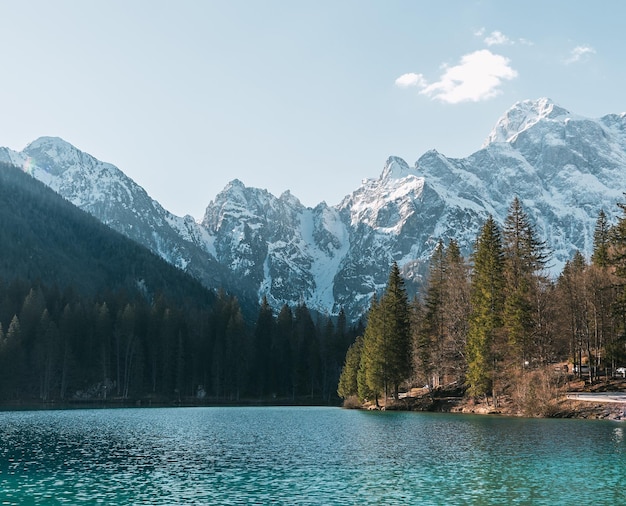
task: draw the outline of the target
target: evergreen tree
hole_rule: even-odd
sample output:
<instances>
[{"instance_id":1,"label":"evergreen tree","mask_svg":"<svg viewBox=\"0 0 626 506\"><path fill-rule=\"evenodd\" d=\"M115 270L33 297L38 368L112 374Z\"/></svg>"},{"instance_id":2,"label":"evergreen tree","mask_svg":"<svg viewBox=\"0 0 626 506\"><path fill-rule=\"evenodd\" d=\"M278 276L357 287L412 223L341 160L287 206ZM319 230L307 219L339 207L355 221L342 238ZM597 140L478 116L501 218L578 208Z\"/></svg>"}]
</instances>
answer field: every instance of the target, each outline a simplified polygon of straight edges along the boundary
<instances>
[{"instance_id":1,"label":"evergreen tree","mask_svg":"<svg viewBox=\"0 0 626 506\"><path fill-rule=\"evenodd\" d=\"M378 298L374 295L370 304L363 340L359 369L357 376L358 395L360 399L365 400L374 398L377 406L380 393L386 390L387 367L386 356L384 352L385 336L382 314L382 310Z\"/></svg>"},{"instance_id":2,"label":"evergreen tree","mask_svg":"<svg viewBox=\"0 0 626 506\"><path fill-rule=\"evenodd\" d=\"M96 314L95 333L97 346L99 349L99 361L101 380L103 384L103 394L105 398L109 395L108 389L113 375L112 368L112 344L113 326L110 312L107 303L103 302L102 304L97 304L95 310ZM157 364L155 363L153 367L154 380L153 385L153 393L156 389L156 378Z\"/></svg>"},{"instance_id":3,"label":"evergreen tree","mask_svg":"<svg viewBox=\"0 0 626 506\"><path fill-rule=\"evenodd\" d=\"M311 397L315 397L315 391L319 388L320 370L320 364L319 349L317 337L317 330L308 308L305 303L299 303L295 310L294 321L294 337L292 350L293 364L292 374L294 379L294 390L300 395L307 395Z\"/></svg>"},{"instance_id":4,"label":"evergreen tree","mask_svg":"<svg viewBox=\"0 0 626 506\"><path fill-rule=\"evenodd\" d=\"M57 368L59 344L58 334L58 330L55 324L51 319L48 310L44 309L40 321L39 329L34 353L35 357L36 370L39 375L39 396L41 400L48 401L51 397L53 393L53 387Z\"/></svg>"},{"instance_id":5,"label":"evergreen tree","mask_svg":"<svg viewBox=\"0 0 626 506\"><path fill-rule=\"evenodd\" d=\"M503 235L503 245L505 257L506 295L504 310L504 322L508 335L508 340L513 350L516 363L520 367L530 360L533 333L536 326L537 311L535 305L539 293L538 272L545 267L547 260L547 254L545 250L545 243L538 240L534 229L519 200L516 196L511 205L504 224Z\"/></svg>"},{"instance_id":6,"label":"evergreen tree","mask_svg":"<svg viewBox=\"0 0 626 506\"><path fill-rule=\"evenodd\" d=\"M291 309L288 305L284 304L279 313L276 320L276 330L273 345L273 355L275 363L276 377L276 387L279 396L294 396L295 394L292 382L292 372L293 366L292 347L294 328L293 313Z\"/></svg>"},{"instance_id":7,"label":"evergreen tree","mask_svg":"<svg viewBox=\"0 0 626 506\"><path fill-rule=\"evenodd\" d=\"M22 334L20 321L17 315L14 315L10 323L1 349L2 353L1 369L0 372L3 381L0 385L6 399L19 399L23 390L22 385L22 376L24 372L25 362L22 339Z\"/></svg>"},{"instance_id":8,"label":"evergreen tree","mask_svg":"<svg viewBox=\"0 0 626 506\"><path fill-rule=\"evenodd\" d=\"M333 391L336 390L337 380L341 371L341 363L337 360L336 347L336 338L335 327L331 318L327 314L322 321L318 322L318 328L323 326L323 330L319 333L320 337L320 353L322 398L329 402Z\"/></svg>"},{"instance_id":9,"label":"evergreen tree","mask_svg":"<svg viewBox=\"0 0 626 506\"><path fill-rule=\"evenodd\" d=\"M502 333L502 315L504 304L504 255L500 230L491 215L483 226L477 239L473 256L473 267L470 298L471 304L466 355L468 360L467 380L469 387L468 393L473 396L487 395L493 393L494 381L497 370L500 348L500 337Z\"/></svg>"},{"instance_id":10,"label":"evergreen tree","mask_svg":"<svg viewBox=\"0 0 626 506\"><path fill-rule=\"evenodd\" d=\"M616 332L618 337L611 351L616 356L626 357L626 204L622 203L618 203L618 207L621 209L622 213L617 222L611 229L610 254L609 260L616 276L615 285L615 300L613 304L613 313L615 317L615 322L617 327Z\"/></svg>"},{"instance_id":11,"label":"evergreen tree","mask_svg":"<svg viewBox=\"0 0 626 506\"><path fill-rule=\"evenodd\" d=\"M120 393L123 398L128 398L131 392L132 380L134 379L133 368L136 367L137 358L138 340L135 329L136 319L136 308L132 305L129 302L120 313L117 320L118 328L117 327L119 362L119 371L118 376L121 382L121 386Z\"/></svg>"},{"instance_id":12,"label":"evergreen tree","mask_svg":"<svg viewBox=\"0 0 626 506\"><path fill-rule=\"evenodd\" d=\"M443 370L450 383L460 382L464 379L467 369L467 363L465 353L467 344L468 324L470 309L470 289L468 267L461 253L457 242L453 238L448 245L445 258L446 268L446 274L443 298L445 302L443 314L445 337L443 353Z\"/></svg>"},{"instance_id":13,"label":"evergreen tree","mask_svg":"<svg viewBox=\"0 0 626 506\"><path fill-rule=\"evenodd\" d=\"M359 336L349 348L346 354L345 362L341 372L337 392L340 397L344 399L349 398L347 397L358 395L359 391L357 378L361 361L361 356L363 348L363 337Z\"/></svg>"},{"instance_id":14,"label":"evergreen tree","mask_svg":"<svg viewBox=\"0 0 626 506\"><path fill-rule=\"evenodd\" d=\"M424 309L417 337L417 364L419 368L420 375L428 385L438 386L442 377L443 355L443 349L445 336L444 323L446 268L445 248L443 243L440 239L431 257L429 267L429 273L424 304Z\"/></svg>"},{"instance_id":15,"label":"evergreen tree","mask_svg":"<svg viewBox=\"0 0 626 506\"><path fill-rule=\"evenodd\" d=\"M410 325L411 321L408 297L403 279L400 273L397 263L393 262L390 277L382 301L383 308L388 317L386 318L390 325L387 329L390 333L389 345L390 353L390 380L397 400L399 385L410 377L411 371L410 351L412 338Z\"/></svg>"},{"instance_id":16,"label":"evergreen tree","mask_svg":"<svg viewBox=\"0 0 626 506\"><path fill-rule=\"evenodd\" d=\"M591 260L594 265L603 268L609 266L610 225L609 226L607 217L604 210L600 210L594 231L593 252Z\"/></svg>"},{"instance_id":17,"label":"evergreen tree","mask_svg":"<svg viewBox=\"0 0 626 506\"><path fill-rule=\"evenodd\" d=\"M365 331L362 358L362 365L368 389L376 394L376 398L381 394L387 399L391 388L394 392L397 400L399 385L404 381L408 379L411 373L411 317L407 293L397 263L393 262L386 289L380 301L373 299L368 316L368 323Z\"/></svg>"},{"instance_id":18,"label":"evergreen tree","mask_svg":"<svg viewBox=\"0 0 626 506\"><path fill-rule=\"evenodd\" d=\"M241 309L236 298L232 297L231 308L225 335L226 338L229 369L226 377L227 381L226 385L230 394L230 399L238 401L246 386L247 373L249 364L249 355L248 357L249 346L246 327Z\"/></svg>"},{"instance_id":19,"label":"evergreen tree","mask_svg":"<svg viewBox=\"0 0 626 506\"><path fill-rule=\"evenodd\" d=\"M275 321L272 310L265 296L264 295L260 308L255 328L252 361L252 375L254 388L258 397L263 397L269 393L271 375L270 374L270 353Z\"/></svg>"}]
</instances>

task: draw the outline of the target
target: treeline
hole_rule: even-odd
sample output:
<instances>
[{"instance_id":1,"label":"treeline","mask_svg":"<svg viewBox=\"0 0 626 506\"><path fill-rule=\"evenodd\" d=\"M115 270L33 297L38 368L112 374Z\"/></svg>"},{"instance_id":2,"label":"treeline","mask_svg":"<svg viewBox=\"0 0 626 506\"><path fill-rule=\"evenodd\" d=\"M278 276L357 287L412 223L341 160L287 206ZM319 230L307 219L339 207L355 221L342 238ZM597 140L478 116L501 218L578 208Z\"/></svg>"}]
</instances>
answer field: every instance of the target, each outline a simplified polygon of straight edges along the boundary
<instances>
[{"instance_id":1,"label":"treeline","mask_svg":"<svg viewBox=\"0 0 626 506\"><path fill-rule=\"evenodd\" d=\"M343 313L336 319L313 316L304 304L273 315L267 303L242 303L230 294L208 290L201 283L134 242L100 223L15 166L0 163L0 396L0 401L138 400L210 402L283 399L287 402L335 402L337 381L345 352L358 330L348 329Z\"/></svg>"},{"instance_id":2,"label":"treeline","mask_svg":"<svg viewBox=\"0 0 626 506\"><path fill-rule=\"evenodd\" d=\"M0 400L7 402L23 401L98 401L150 400L156 402L208 402L262 400L333 402L342 360L354 334L347 330L344 314L335 323L326 317L315 322L305 305L299 305L293 312L286 305L276 318L265 301L262 305L255 325L246 324L236 298L220 292L212 304L176 303L161 295L151 299L137 292L132 295L123 291L90 297L70 289L61 290L19 280L8 283L0 282Z\"/></svg>"},{"instance_id":3,"label":"treeline","mask_svg":"<svg viewBox=\"0 0 626 506\"><path fill-rule=\"evenodd\" d=\"M470 396L490 398L497 404L500 396L539 386L530 384L536 371L555 371L555 364L568 363L573 365L573 372L593 382L601 374L613 374L617 366L626 366L626 205L620 205L623 214L612 227L603 211L597 218L592 259L588 261L577 251L556 280L545 274L550 257L544 241L540 239L517 197L512 203L502 228L490 216L479 232L470 259L463 258L456 242L439 242L431 259L426 287L420 300L408 301L397 265L393 265L385 294L372 300L365 333L348 349L338 388L339 395L345 399L353 396L374 401L393 392L396 398L400 387L425 386L433 387L457 385L466 389ZM515 384L515 377L526 384Z\"/></svg>"}]
</instances>

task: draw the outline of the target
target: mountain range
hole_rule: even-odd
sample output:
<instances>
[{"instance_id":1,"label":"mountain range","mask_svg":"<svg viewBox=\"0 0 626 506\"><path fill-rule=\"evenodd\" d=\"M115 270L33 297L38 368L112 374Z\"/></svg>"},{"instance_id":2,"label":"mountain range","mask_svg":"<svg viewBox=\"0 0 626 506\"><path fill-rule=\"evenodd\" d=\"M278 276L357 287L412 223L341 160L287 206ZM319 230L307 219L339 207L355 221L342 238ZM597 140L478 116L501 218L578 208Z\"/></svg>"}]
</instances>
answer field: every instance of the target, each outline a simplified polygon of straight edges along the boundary
<instances>
[{"instance_id":1,"label":"mountain range","mask_svg":"<svg viewBox=\"0 0 626 506\"><path fill-rule=\"evenodd\" d=\"M288 191L277 197L263 189L247 187L235 178L209 204L202 219L175 216L148 195L144 189L113 165L100 161L58 138L46 137L35 140L20 152L0 147L0 161L17 165L105 224L144 245L170 263L187 272L212 289L221 287L245 300L258 302L264 295L273 307L304 302L312 310L335 315L341 307L353 321L366 312L372 294L384 288L392 261L398 262L411 293L417 292L424 279L430 255L439 240L456 239L467 256L481 226L490 214L501 224L514 197L518 197L553 254L549 272L556 275L577 249L587 256L591 253L594 227L601 208L611 215L626 189L626 114L610 114L597 119L579 117L546 98L517 102L498 121L480 149L465 158L449 158L434 150L426 152L411 166L399 157L389 157L379 178L367 179L334 207L323 202L312 208L305 206Z\"/></svg>"}]
</instances>

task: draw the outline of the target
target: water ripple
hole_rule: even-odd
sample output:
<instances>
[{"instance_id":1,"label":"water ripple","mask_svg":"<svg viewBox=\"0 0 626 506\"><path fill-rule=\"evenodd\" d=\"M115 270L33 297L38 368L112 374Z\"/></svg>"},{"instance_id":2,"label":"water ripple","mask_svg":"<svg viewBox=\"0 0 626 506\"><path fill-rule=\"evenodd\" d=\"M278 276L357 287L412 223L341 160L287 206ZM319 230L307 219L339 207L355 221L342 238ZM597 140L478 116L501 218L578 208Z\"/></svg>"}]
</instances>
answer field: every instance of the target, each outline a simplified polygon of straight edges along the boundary
<instances>
[{"instance_id":1,"label":"water ripple","mask_svg":"<svg viewBox=\"0 0 626 506\"><path fill-rule=\"evenodd\" d=\"M407 413L368 413L327 408L178 408L20 412L0 412L0 492L3 504L239 504L351 505L358 504L564 504L586 500L601 504L626 504L626 494L621 485L626 465L624 429L617 423L562 420L535 420Z\"/></svg>"}]
</instances>

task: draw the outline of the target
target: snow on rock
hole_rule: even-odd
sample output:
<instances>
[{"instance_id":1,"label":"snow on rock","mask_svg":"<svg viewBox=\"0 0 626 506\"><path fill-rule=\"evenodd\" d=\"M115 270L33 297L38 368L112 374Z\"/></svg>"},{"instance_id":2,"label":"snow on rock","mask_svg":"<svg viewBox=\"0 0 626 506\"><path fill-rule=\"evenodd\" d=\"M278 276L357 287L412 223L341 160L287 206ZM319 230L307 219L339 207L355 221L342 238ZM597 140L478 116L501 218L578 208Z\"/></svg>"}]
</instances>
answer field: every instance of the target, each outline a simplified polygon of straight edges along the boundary
<instances>
[{"instance_id":1,"label":"snow on rock","mask_svg":"<svg viewBox=\"0 0 626 506\"><path fill-rule=\"evenodd\" d=\"M249 188L236 178L210 202L202 220L174 216L149 197L143 189L113 165L101 162L58 138L39 138L20 153L0 147L0 160L18 165L105 223L141 243L211 287L224 287L230 291L257 300L266 295L276 311L284 304L306 303L311 309L335 315L342 306L353 320L364 314L373 294L385 287L391 262L398 262L411 293L418 293L426 277L428 260L439 240L457 239L465 255L469 255L479 229L490 214L501 224L514 197L519 197L541 236L546 239L552 252L551 274L556 275L576 250L591 254L594 225L601 208L611 216L626 187L626 114L609 114L597 120L576 116L546 98L518 102L499 119L480 150L463 159L452 159L434 150L424 153L412 167L399 157L388 158L379 177L367 179L336 207L323 203L309 209L288 191L277 197L262 189Z\"/></svg>"},{"instance_id":2,"label":"snow on rock","mask_svg":"<svg viewBox=\"0 0 626 506\"><path fill-rule=\"evenodd\" d=\"M516 135L531 127L540 121L561 119L570 114L568 111L558 106L551 100L547 98L543 98L536 100L527 100L518 102L502 117L498 121L496 125L483 144L483 148L492 143L497 142L512 142Z\"/></svg>"}]
</instances>

